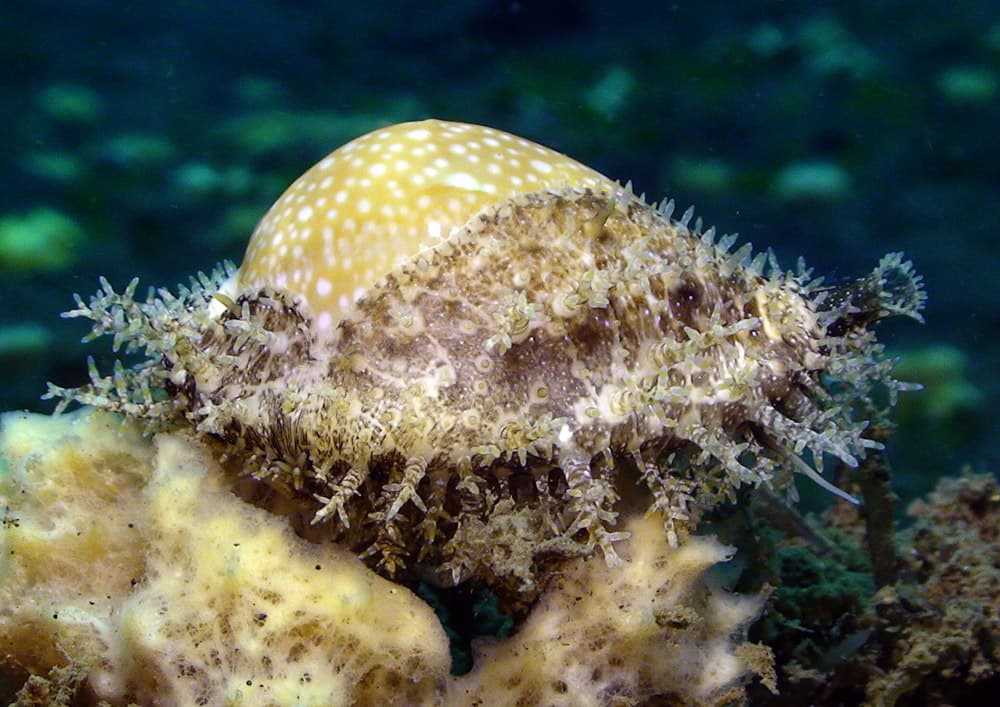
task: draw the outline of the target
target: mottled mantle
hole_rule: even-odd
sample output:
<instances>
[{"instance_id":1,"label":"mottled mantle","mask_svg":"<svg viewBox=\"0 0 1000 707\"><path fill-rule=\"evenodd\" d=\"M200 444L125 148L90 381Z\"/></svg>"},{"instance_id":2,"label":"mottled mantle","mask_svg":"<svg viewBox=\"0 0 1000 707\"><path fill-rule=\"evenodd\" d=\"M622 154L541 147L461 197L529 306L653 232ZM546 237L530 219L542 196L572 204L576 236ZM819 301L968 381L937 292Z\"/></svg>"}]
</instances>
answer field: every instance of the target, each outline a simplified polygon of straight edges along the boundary
<instances>
[{"instance_id":1,"label":"mottled mantle","mask_svg":"<svg viewBox=\"0 0 1000 707\"><path fill-rule=\"evenodd\" d=\"M303 299L274 283L237 287L241 275L222 270L175 297L163 291L142 303L110 289L69 314L95 320L94 334L113 333L118 343L147 350L150 360L131 371L120 370L79 390L53 393L151 419L158 425L185 425L217 447L233 466L275 488L313 519L309 533L335 538L388 576L426 576L448 585L479 577L512 600L532 598L545 583L538 581L563 559L602 551L609 564L618 562L614 544L626 536L616 520L625 504L662 512L671 544L693 528L701 511L733 498L739 486L764 484L791 496L793 470L819 478L825 455L852 465L875 443L865 438L869 395L880 386L894 394L905 386L893 380L869 325L890 313L917 317L924 298L918 279L897 253L886 257L869 277L839 288L824 287L803 268L786 273L764 255L753 258L748 245L730 253L734 240L672 215L673 203L651 206L627 190L567 186L508 196L481 208L445 239L421 249L369 285L332 331Z\"/></svg>"}]
</instances>

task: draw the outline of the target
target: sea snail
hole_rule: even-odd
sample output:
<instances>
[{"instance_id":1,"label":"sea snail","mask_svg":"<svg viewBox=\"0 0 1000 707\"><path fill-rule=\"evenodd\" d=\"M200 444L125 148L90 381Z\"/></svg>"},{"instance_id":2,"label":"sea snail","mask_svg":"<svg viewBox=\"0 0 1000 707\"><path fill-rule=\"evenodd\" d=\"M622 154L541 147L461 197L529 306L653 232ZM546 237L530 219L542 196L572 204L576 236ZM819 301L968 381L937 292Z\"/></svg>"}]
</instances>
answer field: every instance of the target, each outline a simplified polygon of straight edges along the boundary
<instances>
[{"instance_id":1,"label":"sea snail","mask_svg":"<svg viewBox=\"0 0 1000 707\"><path fill-rule=\"evenodd\" d=\"M163 426L187 426L243 472L281 494L271 505L297 509L311 520L300 531L345 543L383 574L456 584L477 577L508 598L533 595L561 559L599 552L615 564L619 513L658 510L673 544L693 527L702 511L731 499L741 485L762 486L793 496L792 471L803 472L846 497L819 476L825 456L852 465L875 443L865 439L867 400L874 387L898 390L869 325L888 314L918 317L926 295L909 262L890 253L867 278L840 288L824 288L803 268L785 273L770 259L692 222L690 211L675 220L672 201L653 206L595 171L552 150L492 128L428 119L379 129L334 151L292 184L256 228L241 266L198 278L177 297L164 291L137 302L134 282L119 295L104 281L102 292L67 315L94 319L94 334L113 333L117 344L146 349L148 361L69 391L53 386L50 394L146 417Z\"/></svg>"}]
</instances>

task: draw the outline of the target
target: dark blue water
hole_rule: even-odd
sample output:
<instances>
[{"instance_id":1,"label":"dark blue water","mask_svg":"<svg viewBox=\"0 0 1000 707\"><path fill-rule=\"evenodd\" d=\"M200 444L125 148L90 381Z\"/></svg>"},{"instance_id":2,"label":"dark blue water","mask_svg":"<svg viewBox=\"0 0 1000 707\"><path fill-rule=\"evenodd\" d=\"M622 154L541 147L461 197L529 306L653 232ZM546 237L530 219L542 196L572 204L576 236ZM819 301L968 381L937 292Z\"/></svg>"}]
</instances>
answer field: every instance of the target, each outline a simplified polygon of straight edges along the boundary
<instances>
[{"instance_id":1,"label":"dark blue water","mask_svg":"<svg viewBox=\"0 0 1000 707\"><path fill-rule=\"evenodd\" d=\"M773 250L787 267L800 255L835 280L864 273L887 251L904 250L925 276L930 298L924 327L905 322L886 327L885 340L904 360L905 375L925 382L927 390L904 401L893 457L904 497L928 489L936 477L962 467L995 468L1000 349L1000 139L1000 16L994 2L690 2L631 4L579 0L528 2L252 2L8 2L0 4L0 278L0 408L52 409L38 398L49 379L68 386L85 379L82 325L58 319L76 291L89 295L102 273L120 287L136 274L147 284L172 285L226 257L238 261L253 223L294 177L333 148L379 124L432 116L493 125L555 147L648 194L696 204L705 221Z\"/></svg>"}]
</instances>

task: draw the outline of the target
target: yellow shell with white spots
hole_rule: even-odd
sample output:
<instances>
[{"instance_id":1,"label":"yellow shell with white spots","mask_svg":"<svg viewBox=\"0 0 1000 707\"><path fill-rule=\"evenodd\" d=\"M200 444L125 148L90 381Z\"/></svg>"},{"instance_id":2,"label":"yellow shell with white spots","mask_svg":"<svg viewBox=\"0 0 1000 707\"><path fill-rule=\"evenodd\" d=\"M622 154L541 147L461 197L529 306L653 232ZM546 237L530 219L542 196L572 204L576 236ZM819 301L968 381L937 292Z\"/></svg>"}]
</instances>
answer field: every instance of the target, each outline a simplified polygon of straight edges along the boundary
<instances>
[{"instance_id":1,"label":"yellow shell with white spots","mask_svg":"<svg viewBox=\"0 0 1000 707\"><path fill-rule=\"evenodd\" d=\"M298 298L320 331L334 327L371 285L381 280L392 268L439 244L480 209L518 194L570 186L612 192L620 187L601 174L568 157L531 141L485 126L429 119L381 128L343 145L307 171L287 189L256 227L237 276L236 289L241 292L266 285L280 288Z\"/></svg>"}]
</instances>

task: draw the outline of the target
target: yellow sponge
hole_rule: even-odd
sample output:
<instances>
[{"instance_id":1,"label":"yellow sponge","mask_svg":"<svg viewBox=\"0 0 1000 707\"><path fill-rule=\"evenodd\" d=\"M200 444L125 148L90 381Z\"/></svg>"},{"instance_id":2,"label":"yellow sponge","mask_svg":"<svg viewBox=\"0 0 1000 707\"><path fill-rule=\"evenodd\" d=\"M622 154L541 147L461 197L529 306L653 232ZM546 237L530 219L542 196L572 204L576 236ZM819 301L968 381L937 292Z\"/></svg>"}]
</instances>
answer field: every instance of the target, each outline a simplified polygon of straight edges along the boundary
<instances>
[{"instance_id":1,"label":"yellow sponge","mask_svg":"<svg viewBox=\"0 0 1000 707\"><path fill-rule=\"evenodd\" d=\"M28 688L36 704L71 704L75 693L112 704L300 706L317 705L631 705L664 695L678 704L732 704L741 700L743 683L755 672L773 680L768 650L745 643L745 629L759 611L760 601L711 590L705 576L712 565L728 558L730 550L711 539L691 538L679 548L669 548L659 516L628 520L631 537L618 544L624 563L611 569L601 557L570 563L512 638L479 647L475 669L468 676L449 677L448 639L430 608L405 588L377 576L350 553L334 545L310 543L290 532L288 519L251 506L230 492L231 482L205 448L183 435L162 433L149 440L131 423L109 414L86 410L53 418L12 412L0 417L0 685L33 676Z\"/></svg>"},{"instance_id":2,"label":"yellow sponge","mask_svg":"<svg viewBox=\"0 0 1000 707\"><path fill-rule=\"evenodd\" d=\"M8 465L0 486L6 512L3 542L5 564L0 585L0 649L28 672L45 675L52 666L75 662L89 669L88 685L102 698L117 704L338 705L365 703L402 704L425 701L440 692L450 663L447 639L431 609L408 590L376 576L350 554L334 545L313 545L291 534L285 521L244 503L223 486L224 476L201 448L180 437L160 434L153 444L111 415L83 413L57 418L5 415L0 446Z\"/></svg>"},{"instance_id":3,"label":"yellow sponge","mask_svg":"<svg viewBox=\"0 0 1000 707\"><path fill-rule=\"evenodd\" d=\"M613 569L599 556L577 564L562 577L558 587L545 595L516 635L505 641L481 647L474 672L458 680L454 692L459 704L522 705L562 705L566 706L640 704L656 696L671 696L673 705L731 704L740 700L743 682L749 670L760 674L773 686L770 650L743 642L746 629L759 613L763 601L758 597L742 597L709 589L704 577L713 564L730 559L732 550L710 538L692 537L679 548L669 548L664 538L662 517L635 518L627 525L632 537L626 542L627 561Z\"/></svg>"}]
</instances>

